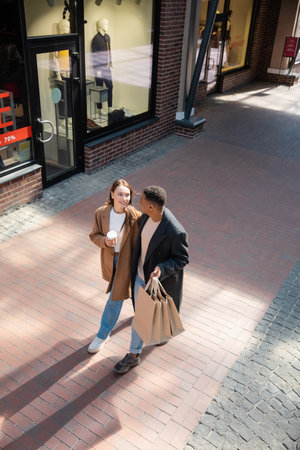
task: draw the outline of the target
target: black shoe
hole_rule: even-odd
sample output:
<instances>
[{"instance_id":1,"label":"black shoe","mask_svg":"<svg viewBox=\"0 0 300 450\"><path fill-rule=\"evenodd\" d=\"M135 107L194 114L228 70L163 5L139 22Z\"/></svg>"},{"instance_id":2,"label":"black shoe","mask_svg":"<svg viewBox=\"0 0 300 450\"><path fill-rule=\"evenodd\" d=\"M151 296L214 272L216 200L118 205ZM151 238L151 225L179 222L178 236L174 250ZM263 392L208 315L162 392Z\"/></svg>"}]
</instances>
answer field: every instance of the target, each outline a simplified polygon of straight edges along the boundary
<instances>
[{"instance_id":1,"label":"black shoe","mask_svg":"<svg viewBox=\"0 0 300 450\"><path fill-rule=\"evenodd\" d=\"M168 340L161 342L155 345L158 346L164 346L165 345L170 341Z\"/></svg>"},{"instance_id":2,"label":"black shoe","mask_svg":"<svg viewBox=\"0 0 300 450\"><path fill-rule=\"evenodd\" d=\"M138 355L135 357L128 353L128 354L114 366L114 369L117 373L122 374L127 373L130 369L131 368L137 366L140 362L140 356Z\"/></svg>"}]
</instances>

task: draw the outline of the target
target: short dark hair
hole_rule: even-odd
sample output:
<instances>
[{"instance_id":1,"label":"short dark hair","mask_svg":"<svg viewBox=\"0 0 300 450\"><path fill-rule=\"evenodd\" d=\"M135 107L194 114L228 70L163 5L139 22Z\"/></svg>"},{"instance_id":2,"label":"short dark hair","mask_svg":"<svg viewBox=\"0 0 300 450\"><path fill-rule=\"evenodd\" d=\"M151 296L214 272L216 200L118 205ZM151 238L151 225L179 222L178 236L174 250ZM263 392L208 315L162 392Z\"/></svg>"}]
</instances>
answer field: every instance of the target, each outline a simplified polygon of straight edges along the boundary
<instances>
[{"instance_id":1,"label":"short dark hair","mask_svg":"<svg viewBox=\"0 0 300 450\"><path fill-rule=\"evenodd\" d=\"M167 199L167 195L165 190L162 187L158 186L149 186L145 188L144 188L143 192L147 200L152 202L158 206L163 207L165 204Z\"/></svg>"}]
</instances>

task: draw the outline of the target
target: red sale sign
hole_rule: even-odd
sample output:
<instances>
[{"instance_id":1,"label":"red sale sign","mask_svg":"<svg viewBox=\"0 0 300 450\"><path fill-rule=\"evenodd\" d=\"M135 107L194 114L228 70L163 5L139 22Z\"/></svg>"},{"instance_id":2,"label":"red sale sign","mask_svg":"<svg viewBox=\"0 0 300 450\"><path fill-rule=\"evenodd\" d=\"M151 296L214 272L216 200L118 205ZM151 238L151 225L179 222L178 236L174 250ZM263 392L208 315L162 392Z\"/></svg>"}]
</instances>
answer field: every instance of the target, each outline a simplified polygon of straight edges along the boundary
<instances>
[{"instance_id":1,"label":"red sale sign","mask_svg":"<svg viewBox=\"0 0 300 450\"><path fill-rule=\"evenodd\" d=\"M26 139L32 136L32 131L31 126L27 126L22 128L13 130L5 133L0 134L0 147L13 143L21 141ZM11 111L12 105L8 106L4 106L0 107L0 129L3 128L9 127L14 125L13 121L10 120L6 122L2 122L2 113ZM10 96L9 92L3 91L0 94L0 99L9 98Z\"/></svg>"},{"instance_id":2,"label":"red sale sign","mask_svg":"<svg viewBox=\"0 0 300 450\"><path fill-rule=\"evenodd\" d=\"M2 134L0 134L0 147L13 143L21 141L26 139L32 136L32 131L31 126L27 126L19 129L13 130L13 131Z\"/></svg>"},{"instance_id":3,"label":"red sale sign","mask_svg":"<svg viewBox=\"0 0 300 450\"><path fill-rule=\"evenodd\" d=\"M284 57L295 57L297 53L299 44L299 38L297 37L287 36L289 37L286 37L283 54Z\"/></svg>"}]
</instances>

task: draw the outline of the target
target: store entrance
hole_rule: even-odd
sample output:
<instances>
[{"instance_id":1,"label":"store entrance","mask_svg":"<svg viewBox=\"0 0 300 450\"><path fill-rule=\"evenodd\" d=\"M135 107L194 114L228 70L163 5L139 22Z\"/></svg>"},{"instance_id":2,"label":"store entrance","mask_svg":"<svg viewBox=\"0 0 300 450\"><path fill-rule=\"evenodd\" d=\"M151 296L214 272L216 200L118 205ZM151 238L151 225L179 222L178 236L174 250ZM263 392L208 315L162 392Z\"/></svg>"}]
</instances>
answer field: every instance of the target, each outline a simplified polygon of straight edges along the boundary
<instances>
[{"instance_id":1,"label":"store entrance","mask_svg":"<svg viewBox=\"0 0 300 450\"><path fill-rule=\"evenodd\" d=\"M80 109L78 102L80 97L78 92L79 88L78 67L79 61L76 42L69 41L52 44L46 43L41 48L41 44L35 45L31 48L31 65L33 69L32 78L33 89L30 101L32 107L33 141L35 148L36 159L42 166L44 186L50 185L78 171L80 167L78 131L81 127L75 127L75 122L79 120L76 116Z\"/></svg>"}]
</instances>

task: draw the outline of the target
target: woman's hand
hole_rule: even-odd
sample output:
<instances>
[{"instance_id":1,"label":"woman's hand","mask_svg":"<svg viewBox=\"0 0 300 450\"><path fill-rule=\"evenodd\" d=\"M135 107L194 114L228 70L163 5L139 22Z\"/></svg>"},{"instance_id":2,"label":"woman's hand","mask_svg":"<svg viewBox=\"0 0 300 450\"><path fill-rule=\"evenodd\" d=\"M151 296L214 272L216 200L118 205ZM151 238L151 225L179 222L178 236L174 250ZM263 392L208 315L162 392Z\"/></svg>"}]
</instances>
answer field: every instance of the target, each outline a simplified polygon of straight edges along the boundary
<instances>
[{"instance_id":1,"label":"woman's hand","mask_svg":"<svg viewBox=\"0 0 300 450\"><path fill-rule=\"evenodd\" d=\"M113 240L115 239L111 240L106 237L105 242L106 246L109 247L114 247L115 245L115 240Z\"/></svg>"}]
</instances>

